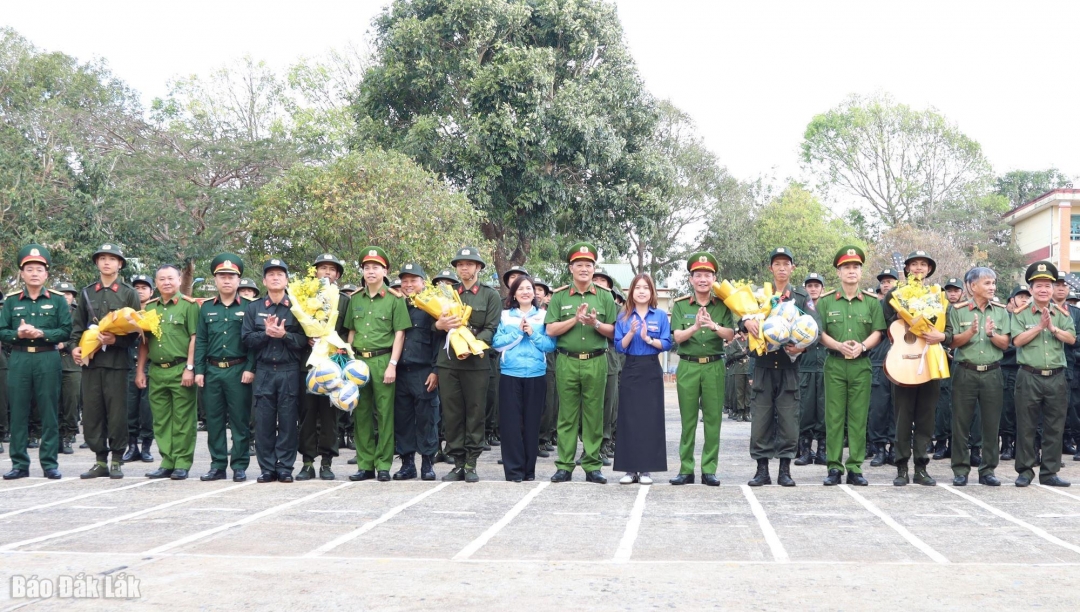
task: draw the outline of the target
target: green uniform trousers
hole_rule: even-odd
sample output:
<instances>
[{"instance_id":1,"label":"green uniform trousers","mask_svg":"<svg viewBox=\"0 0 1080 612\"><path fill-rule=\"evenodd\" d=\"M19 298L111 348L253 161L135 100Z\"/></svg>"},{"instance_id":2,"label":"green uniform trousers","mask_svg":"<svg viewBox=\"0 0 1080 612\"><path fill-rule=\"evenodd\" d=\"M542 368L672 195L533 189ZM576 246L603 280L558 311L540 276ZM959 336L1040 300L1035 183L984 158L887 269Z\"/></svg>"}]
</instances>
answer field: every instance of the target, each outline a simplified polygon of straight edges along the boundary
<instances>
[{"instance_id":1,"label":"green uniform trousers","mask_svg":"<svg viewBox=\"0 0 1080 612\"><path fill-rule=\"evenodd\" d=\"M967 369L954 362L952 373L952 441L951 464L954 475L969 475L971 468L970 461L969 434L973 427L981 426L981 439L989 441L984 450L978 471L980 475L993 474L999 462L1000 446L996 444L1003 400L1003 380L1000 368L982 372ZM981 416L981 422L976 416Z\"/></svg>"},{"instance_id":2,"label":"green uniform trousers","mask_svg":"<svg viewBox=\"0 0 1080 612\"><path fill-rule=\"evenodd\" d=\"M485 404L485 435L499 435L499 382L501 374L501 364L498 353L494 351L488 351L488 355L484 358L489 360L489 365L490 369Z\"/></svg>"},{"instance_id":3,"label":"green uniform trousers","mask_svg":"<svg viewBox=\"0 0 1080 612\"><path fill-rule=\"evenodd\" d=\"M360 389L359 399L354 414L357 470L370 470L385 471L391 468L394 455L394 406L396 387L395 383L385 384L383 380L391 355L386 354L366 359L370 374L369 382ZM376 438L376 426L379 432Z\"/></svg>"},{"instance_id":4,"label":"green uniform trousers","mask_svg":"<svg viewBox=\"0 0 1080 612\"><path fill-rule=\"evenodd\" d=\"M10 453L13 469L29 469L30 461L27 449L31 403L35 403L39 408L42 429L38 457L43 470L58 468L57 457L60 445L57 416L61 382L60 357L58 352L31 353L14 350L10 356L8 375L8 399L11 411L11 434Z\"/></svg>"},{"instance_id":5,"label":"green uniform trousers","mask_svg":"<svg viewBox=\"0 0 1080 612\"><path fill-rule=\"evenodd\" d=\"M148 397L153 417L155 438L161 455L161 467L165 469L179 469L190 470L193 461L197 431L197 387L193 385L189 387L182 387L181 381L185 366L181 364L166 369L153 364L149 368ZM122 426L126 436L127 427L126 418Z\"/></svg>"},{"instance_id":6,"label":"green uniform trousers","mask_svg":"<svg viewBox=\"0 0 1080 612\"><path fill-rule=\"evenodd\" d=\"M9 406L7 386L8 369L7 367L6 356L0 353L0 359L3 363L4 367L0 368L0 435L9 433Z\"/></svg>"},{"instance_id":7,"label":"green uniform trousers","mask_svg":"<svg viewBox=\"0 0 1080 612\"><path fill-rule=\"evenodd\" d=\"M927 446L933 435L935 424L935 413L938 403L940 388L940 381L936 379L916 386L907 386L893 385L893 403L896 413L896 434L897 464L906 464L909 458L914 457L914 466L924 466L928 464Z\"/></svg>"},{"instance_id":8,"label":"green uniform trousers","mask_svg":"<svg viewBox=\"0 0 1080 612\"><path fill-rule=\"evenodd\" d=\"M556 468L572 472L575 468L578 432L581 432L583 451L581 466L585 472L599 471L603 465L599 453L603 438L603 414L608 364L606 358L602 356L584 360L577 359L559 353L556 359L556 376L559 399L559 411L557 431L558 444Z\"/></svg>"},{"instance_id":9,"label":"green uniform trousers","mask_svg":"<svg viewBox=\"0 0 1080 612\"><path fill-rule=\"evenodd\" d=\"M939 380L939 387L938 400L936 405L935 422L933 435L933 439L939 441L943 441L951 439L952 435L952 401L951 397L952 389L952 377ZM951 360L949 363L950 374L954 371Z\"/></svg>"},{"instance_id":10,"label":"green uniform trousers","mask_svg":"<svg viewBox=\"0 0 1080 612\"><path fill-rule=\"evenodd\" d=\"M485 427L485 415L489 369L473 370L442 368L439 371L439 394L442 410L442 417L447 457L458 467L469 465L474 466L483 450ZM356 447L359 449L359 438Z\"/></svg>"},{"instance_id":11,"label":"green uniform trousers","mask_svg":"<svg viewBox=\"0 0 1080 612\"><path fill-rule=\"evenodd\" d=\"M872 368L869 358L847 359L828 355L824 366L826 449L827 469L861 473L866 453L866 429L872 385ZM847 461L843 462L844 432L847 427L849 448Z\"/></svg>"},{"instance_id":12,"label":"green uniform trousers","mask_svg":"<svg viewBox=\"0 0 1080 612\"><path fill-rule=\"evenodd\" d=\"M545 374L546 386L545 408L541 420L539 440L541 444L552 442L555 438L558 413L558 396L554 364L554 353L548 353L546 357L548 361L548 366Z\"/></svg>"},{"instance_id":13,"label":"green uniform trousers","mask_svg":"<svg viewBox=\"0 0 1080 612\"><path fill-rule=\"evenodd\" d=\"M211 459L211 469L225 469L230 466L234 469L247 469L249 465L251 433L250 427L251 397L251 384L242 384L243 366L239 365L228 368L219 368L208 364L202 389L206 410L207 443ZM231 433L232 447L230 454L226 432L227 427Z\"/></svg>"},{"instance_id":14,"label":"green uniform trousers","mask_svg":"<svg viewBox=\"0 0 1080 612\"><path fill-rule=\"evenodd\" d=\"M800 437L804 439L821 441L826 439L825 422L824 372L805 371L799 373L800 429Z\"/></svg>"},{"instance_id":15,"label":"green uniform trousers","mask_svg":"<svg viewBox=\"0 0 1080 612\"><path fill-rule=\"evenodd\" d=\"M776 368L754 367L751 404L752 414L750 441L750 454L752 459L794 458L796 452L799 433L798 370L794 368Z\"/></svg>"},{"instance_id":16,"label":"green uniform trousers","mask_svg":"<svg viewBox=\"0 0 1080 612\"><path fill-rule=\"evenodd\" d=\"M73 437L78 433L78 414L81 397L81 379L82 373L79 369L75 371L63 371L61 378L59 432L62 438Z\"/></svg>"},{"instance_id":17,"label":"green uniform trousers","mask_svg":"<svg viewBox=\"0 0 1080 612\"><path fill-rule=\"evenodd\" d=\"M107 462L111 451L113 462L120 462L128 444L128 429L126 383L129 370L100 367L85 367L82 374L83 431L85 441L99 462Z\"/></svg>"},{"instance_id":18,"label":"green uniform trousers","mask_svg":"<svg viewBox=\"0 0 1080 612\"><path fill-rule=\"evenodd\" d=\"M1017 431L1015 469L1018 474L1033 478L1037 455L1035 448L1037 430L1041 424L1041 448L1042 452L1039 479L1043 481L1057 473L1061 467L1064 422L1066 417L1068 388L1066 378L1061 371L1049 378L1021 369L1017 373L1015 385L1015 403L1017 423Z\"/></svg>"},{"instance_id":19,"label":"green uniform trousers","mask_svg":"<svg viewBox=\"0 0 1080 612\"><path fill-rule=\"evenodd\" d=\"M718 462L721 422L722 418L723 400L725 393L725 367L723 361L719 360L704 364L698 363L690 356L679 359L676 374L676 386L682 426L679 445L680 465L679 474L694 474L694 456L699 409L703 420L704 434L701 462L701 474L715 474Z\"/></svg>"},{"instance_id":20,"label":"green uniform trousers","mask_svg":"<svg viewBox=\"0 0 1080 612\"><path fill-rule=\"evenodd\" d=\"M298 449L305 463L312 463L317 456L321 456L324 463L329 465L334 457L339 456L338 428L341 410L332 405L329 396L312 394L301 391L300 404L301 408L298 435ZM301 374L306 376L306 371L302 370ZM304 388L303 381L300 388ZM368 387L372 384L369 380Z\"/></svg>"}]
</instances>

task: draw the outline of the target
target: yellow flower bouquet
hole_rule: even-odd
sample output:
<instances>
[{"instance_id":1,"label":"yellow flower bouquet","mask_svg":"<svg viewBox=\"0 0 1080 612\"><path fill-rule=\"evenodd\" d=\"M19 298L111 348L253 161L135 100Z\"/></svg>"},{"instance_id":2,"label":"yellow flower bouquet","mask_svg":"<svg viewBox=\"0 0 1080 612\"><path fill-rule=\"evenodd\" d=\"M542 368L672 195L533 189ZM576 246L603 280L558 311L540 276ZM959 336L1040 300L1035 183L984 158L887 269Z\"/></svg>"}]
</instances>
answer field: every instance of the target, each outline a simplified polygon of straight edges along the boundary
<instances>
[{"instance_id":1,"label":"yellow flower bouquet","mask_svg":"<svg viewBox=\"0 0 1080 612\"><path fill-rule=\"evenodd\" d=\"M437 319L445 315L457 316L461 319L462 325L448 332L446 346L449 353L450 349L458 359L464 359L471 355L483 356L485 350L489 348L488 344L478 340L467 326L472 312L471 306L463 304L458 294L450 285L442 284L434 286L427 282L424 290L414 295L410 298L413 305Z\"/></svg>"},{"instance_id":2,"label":"yellow flower bouquet","mask_svg":"<svg viewBox=\"0 0 1080 612\"><path fill-rule=\"evenodd\" d=\"M108 313L95 325L91 325L81 336L79 343L82 355L82 365L87 365L95 354L104 347L100 340L100 333L111 333L115 335L141 334L148 331L152 333L155 337L160 338L162 333L159 314L155 311L136 311L130 307L125 307Z\"/></svg>"},{"instance_id":3,"label":"yellow flower bouquet","mask_svg":"<svg viewBox=\"0 0 1080 612\"><path fill-rule=\"evenodd\" d=\"M713 283L712 291L732 312L738 320L755 319L761 324L771 311L773 294L771 283L766 282L760 289L754 290L752 284L746 281L725 281ZM767 343L760 325L758 335L748 335L748 349L761 356L767 352Z\"/></svg>"},{"instance_id":4,"label":"yellow flower bouquet","mask_svg":"<svg viewBox=\"0 0 1080 612\"><path fill-rule=\"evenodd\" d=\"M890 304L909 327L909 331L918 337L934 328L942 332L945 330L947 299L944 293L938 285L925 286L920 276L913 276L898 285L893 292ZM928 368L931 379L940 379L949 378L950 374L945 349L939 344L928 344L923 361L918 368L921 374L923 366Z\"/></svg>"},{"instance_id":5,"label":"yellow flower bouquet","mask_svg":"<svg viewBox=\"0 0 1080 612\"><path fill-rule=\"evenodd\" d=\"M335 329L340 314L338 310L339 288L326 278L320 279L316 277L314 268L309 268L306 277L294 280L289 283L287 291L291 304L290 309L308 336L317 339L306 365L312 366L328 359L340 349L345 350L353 358L353 350L340 336Z\"/></svg>"}]
</instances>

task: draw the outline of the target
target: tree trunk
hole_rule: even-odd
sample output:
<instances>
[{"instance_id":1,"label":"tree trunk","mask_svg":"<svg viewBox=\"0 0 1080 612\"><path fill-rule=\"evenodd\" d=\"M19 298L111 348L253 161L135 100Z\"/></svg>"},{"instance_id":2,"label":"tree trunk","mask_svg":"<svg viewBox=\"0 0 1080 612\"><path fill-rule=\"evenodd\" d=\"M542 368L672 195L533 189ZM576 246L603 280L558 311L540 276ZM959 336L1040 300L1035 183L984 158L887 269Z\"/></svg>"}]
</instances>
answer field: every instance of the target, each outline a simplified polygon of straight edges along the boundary
<instances>
[{"instance_id":1,"label":"tree trunk","mask_svg":"<svg viewBox=\"0 0 1080 612\"><path fill-rule=\"evenodd\" d=\"M181 293L188 296L192 296L193 287L195 275L195 271L194 260L188 259L181 267Z\"/></svg>"}]
</instances>

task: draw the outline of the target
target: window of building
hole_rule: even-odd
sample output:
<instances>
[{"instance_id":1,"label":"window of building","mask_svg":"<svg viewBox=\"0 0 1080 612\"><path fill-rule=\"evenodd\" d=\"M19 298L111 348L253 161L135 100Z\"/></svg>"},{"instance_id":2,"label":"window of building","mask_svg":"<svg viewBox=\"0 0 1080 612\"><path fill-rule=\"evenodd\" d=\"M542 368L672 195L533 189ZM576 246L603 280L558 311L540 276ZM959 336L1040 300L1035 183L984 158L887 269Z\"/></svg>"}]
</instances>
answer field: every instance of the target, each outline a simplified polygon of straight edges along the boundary
<instances>
[{"instance_id":1,"label":"window of building","mask_svg":"<svg viewBox=\"0 0 1080 612\"><path fill-rule=\"evenodd\" d=\"M1075 241L1080 239L1080 215L1076 214L1071 215L1071 220L1070 239Z\"/></svg>"}]
</instances>

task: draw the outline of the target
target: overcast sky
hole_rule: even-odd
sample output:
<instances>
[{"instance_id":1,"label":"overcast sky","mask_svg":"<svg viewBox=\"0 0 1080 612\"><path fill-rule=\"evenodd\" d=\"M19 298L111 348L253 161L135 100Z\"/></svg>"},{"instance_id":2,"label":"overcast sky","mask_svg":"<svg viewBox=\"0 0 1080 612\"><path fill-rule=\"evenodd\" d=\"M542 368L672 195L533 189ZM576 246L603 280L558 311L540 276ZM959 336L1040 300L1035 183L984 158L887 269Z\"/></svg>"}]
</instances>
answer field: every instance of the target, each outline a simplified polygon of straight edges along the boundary
<instances>
[{"instance_id":1,"label":"overcast sky","mask_svg":"<svg viewBox=\"0 0 1080 612\"><path fill-rule=\"evenodd\" d=\"M668 98L694 118L707 145L738 178L751 179L763 174L799 178L798 150L806 125L815 114L836 106L850 93L886 92L916 108L935 107L982 145L996 172L1057 167L1073 177L1080 172L1080 83L1074 27L1080 20L1080 2L940 2L812 2L620 0L618 9L630 46L647 86L657 97ZM387 3L379 1L309 1L292 3L189 0L183 3L5 0L0 18L43 49L62 51L83 59L106 58L114 72L150 100L165 93L169 78L207 72L245 54L283 68L299 56L318 56L330 48L364 43L371 18Z\"/></svg>"}]
</instances>

